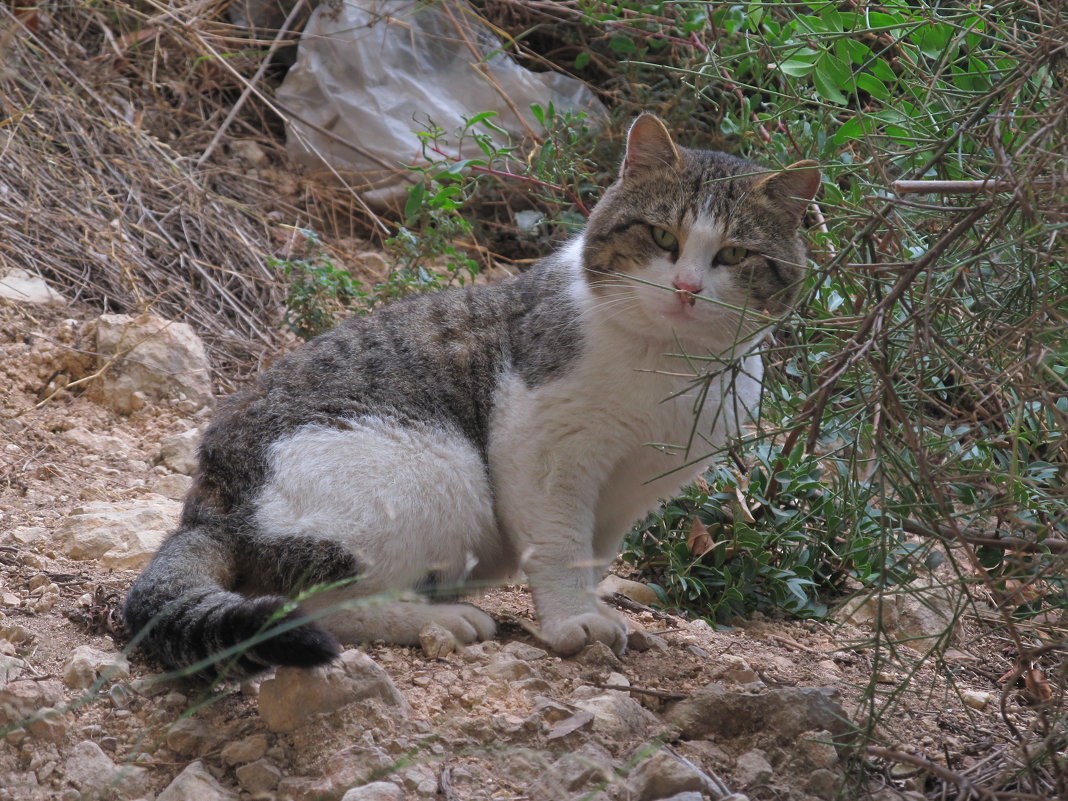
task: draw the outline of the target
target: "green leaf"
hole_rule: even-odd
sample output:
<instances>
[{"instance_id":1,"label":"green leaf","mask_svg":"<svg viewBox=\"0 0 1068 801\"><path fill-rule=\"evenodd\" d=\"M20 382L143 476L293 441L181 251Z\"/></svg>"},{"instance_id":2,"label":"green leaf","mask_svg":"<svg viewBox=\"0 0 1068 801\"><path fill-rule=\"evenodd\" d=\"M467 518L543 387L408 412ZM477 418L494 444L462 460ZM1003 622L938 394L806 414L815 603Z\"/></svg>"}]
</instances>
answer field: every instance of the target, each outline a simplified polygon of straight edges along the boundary
<instances>
[{"instance_id":1,"label":"green leaf","mask_svg":"<svg viewBox=\"0 0 1068 801\"><path fill-rule=\"evenodd\" d=\"M620 55L629 55L633 54L637 51L637 47L632 39L626 36L620 35L612 37L609 42L610 48L616 53Z\"/></svg>"},{"instance_id":2,"label":"green leaf","mask_svg":"<svg viewBox=\"0 0 1068 801\"><path fill-rule=\"evenodd\" d=\"M406 221L410 224L418 218L420 210L423 204L425 195L425 183L419 182L409 188L404 213Z\"/></svg>"},{"instance_id":3,"label":"green leaf","mask_svg":"<svg viewBox=\"0 0 1068 801\"><path fill-rule=\"evenodd\" d=\"M578 54L574 60L573 66L575 70L583 70L589 63L590 59L590 55L589 51L583 51Z\"/></svg>"},{"instance_id":4,"label":"green leaf","mask_svg":"<svg viewBox=\"0 0 1068 801\"><path fill-rule=\"evenodd\" d=\"M814 68L814 63L793 58L780 63L771 65L787 75L794 77L804 77L810 74Z\"/></svg>"},{"instance_id":5,"label":"green leaf","mask_svg":"<svg viewBox=\"0 0 1068 801\"><path fill-rule=\"evenodd\" d=\"M889 100L890 96L890 92L884 83L874 76L866 73L862 73L855 76L856 84L858 88L867 92L873 97L883 100Z\"/></svg>"}]
</instances>

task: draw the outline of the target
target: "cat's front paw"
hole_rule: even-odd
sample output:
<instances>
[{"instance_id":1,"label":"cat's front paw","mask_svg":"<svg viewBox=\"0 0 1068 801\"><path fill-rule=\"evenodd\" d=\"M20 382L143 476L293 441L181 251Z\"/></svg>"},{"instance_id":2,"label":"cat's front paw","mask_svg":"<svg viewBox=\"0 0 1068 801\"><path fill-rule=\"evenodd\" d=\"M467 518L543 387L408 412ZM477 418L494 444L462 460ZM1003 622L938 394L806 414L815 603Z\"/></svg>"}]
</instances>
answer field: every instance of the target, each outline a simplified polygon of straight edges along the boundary
<instances>
[{"instance_id":1,"label":"cat's front paw","mask_svg":"<svg viewBox=\"0 0 1068 801\"><path fill-rule=\"evenodd\" d=\"M541 630L541 637L557 653L563 656L575 654L586 646L595 642L602 642L609 646L617 655L622 655L626 649L627 631L625 623L606 610L581 614L544 623Z\"/></svg>"}]
</instances>

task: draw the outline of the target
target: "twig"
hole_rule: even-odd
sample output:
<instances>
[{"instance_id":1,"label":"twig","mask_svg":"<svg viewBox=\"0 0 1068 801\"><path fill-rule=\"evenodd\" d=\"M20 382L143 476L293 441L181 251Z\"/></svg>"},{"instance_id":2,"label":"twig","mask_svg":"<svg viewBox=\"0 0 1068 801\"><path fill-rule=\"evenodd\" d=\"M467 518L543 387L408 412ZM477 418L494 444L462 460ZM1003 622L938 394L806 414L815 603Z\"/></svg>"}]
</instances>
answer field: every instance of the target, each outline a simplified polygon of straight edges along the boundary
<instances>
[{"instance_id":1,"label":"twig","mask_svg":"<svg viewBox=\"0 0 1068 801\"><path fill-rule=\"evenodd\" d=\"M996 800L996 795L988 789L974 786L971 781L962 775L922 757L877 746L868 745L864 750L868 756L885 759L895 762L912 765L921 768L958 787L961 801L973 796L982 799Z\"/></svg>"},{"instance_id":2,"label":"twig","mask_svg":"<svg viewBox=\"0 0 1068 801\"><path fill-rule=\"evenodd\" d=\"M625 692L630 692L642 694L666 700L681 700L689 697L688 694L671 692L647 688L598 682L592 682L593 686L603 689Z\"/></svg>"},{"instance_id":3,"label":"twig","mask_svg":"<svg viewBox=\"0 0 1068 801\"><path fill-rule=\"evenodd\" d=\"M903 180L895 181L890 185L899 194L926 193L957 194L973 194L986 192L990 193L1014 191L1019 182L1002 179L982 179L980 180ZM1049 179L1035 179L1027 181L1030 187L1044 187L1052 185L1053 181Z\"/></svg>"}]
</instances>

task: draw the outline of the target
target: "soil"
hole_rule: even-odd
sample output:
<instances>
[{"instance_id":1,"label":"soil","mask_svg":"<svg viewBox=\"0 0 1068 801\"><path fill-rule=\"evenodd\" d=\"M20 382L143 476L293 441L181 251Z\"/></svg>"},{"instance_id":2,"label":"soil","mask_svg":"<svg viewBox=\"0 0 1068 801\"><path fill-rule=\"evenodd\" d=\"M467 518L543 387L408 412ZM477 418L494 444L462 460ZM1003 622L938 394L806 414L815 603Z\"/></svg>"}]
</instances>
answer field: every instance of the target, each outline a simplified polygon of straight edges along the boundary
<instances>
[{"instance_id":1,"label":"soil","mask_svg":"<svg viewBox=\"0 0 1068 801\"><path fill-rule=\"evenodd\" d=\"M782 687L829 687L851 721L885 747L965 774L1011 742L1005 721L1026 732L1035 715L1009 690L1002 711L999 677L1013 666L1004 654L971 651L960 644L937 662L902 644L893 651L873 648L871 631L849 625L753 617L726 629L634 606L622 611L634 628L655 636L653 648L629 651L620 661L596 649L566 660L508 644L540 645L522 621L534 621L529 594L518 584L490 591L478 602L500 622L498 640L432 660L419 649L371 643L365 650L392 679L411 707L406 720L371 702L355 702L288 733L270 732L258 712L258 682L214 687L175 680L145 691L139 681L159 674L158 665L136 651L130 655L131 673L89 694L62 684L59 724L43 734L10 726L0 745L0 800L90 798L93 788L76 790L67 774L76 745L91 740L115 763L137 765L147 770L139 796L152 799L195 759L239 798L314 798L313 783L354 768L362 778L395 783L404 798L488 799L573 798L636 799L627 777L642 757L664 742L702 771L752 799L834 799L838 786L822 790L811 782L812 766L791 758L804 744L745 737L686 739L671 734L670 709L712 682L754 696ZM62 520L87 502L155 497L153 489L171 470L158 463L160 440L204 421L177 405L150 402L128 416L113 412L73 388L50 396L72 352L72 331L97 312L75 305L54 309L0 302L0 572L3 596L0 653L26 663L17 679L60 683L71 651L86 644L110 653L127 647L126 639L109 616L137 573L68 559L54 533ZM847 761L850 749L842 748L834 775L845 776L841 797L901 797L935 788L935 777L917 766L870 758ZM623 692L657 717L653 727L603 726L573 718L574 732L559 729L547 698L567 712L575 702L629 683ZM551 790L561 757L596 745L609 754L614 774L573 789ZM281 775L261 781L222 754L226 745L259 733L266 737L266 759ZM190 745L167 736L169 726L184 715L207 723L207 733ZM508 647L530 668L504 677L486 669ZM760 747L774 771L754 781L744 770L753 747ZM390 755L393 765L359 773L361 748ZM35 610L36 590L57 584L58 600L51 609ZM971 708L963 699L970 693L991 698L984 709ZM339 798L344 788L334 784L324 797Z\"/></svg>"}]
</instances>

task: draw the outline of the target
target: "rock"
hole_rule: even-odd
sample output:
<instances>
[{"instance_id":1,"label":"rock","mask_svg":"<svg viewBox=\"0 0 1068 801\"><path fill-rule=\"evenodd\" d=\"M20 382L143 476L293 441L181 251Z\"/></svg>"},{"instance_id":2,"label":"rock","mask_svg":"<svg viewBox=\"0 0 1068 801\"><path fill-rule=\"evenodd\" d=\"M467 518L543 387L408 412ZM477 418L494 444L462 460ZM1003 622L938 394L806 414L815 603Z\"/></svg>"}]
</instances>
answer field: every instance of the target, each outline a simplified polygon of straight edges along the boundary
<instances>
[{"instance_id":1,"label":"rock","mask_svg":"<svg viewBox=\"0 0 1068 801\"><path fill-rule=\"evenodd\" d=\"M27 644L36 641L36 635L23 625L15 623L6 623L0 626L0 639L15 644ZM8 605L17 606L18 603Z\"/></svg>"},{"instance_id":2,"label":"rock","mask_svg":"<svg viewBox=\"0 0 1068 801\"><path fill-rule=\"evenodd\" d=\"M617 671L622 669L622 662L609 646L602 642L597 641L585 647L576 658L580 663L593 667L607 669L611 671Z\"/></svg>"},{"instance_id":3,"label":"rock","mask_svg":"<svg viewBox=\"0 0 1068 801\"><path fill-rule=\"evenodd\" d=\"M575 706L594 715L593 727L595 731L604 736L616 739L642 738L655 728L660 727L660 720L627 694L619 691L608 691L593 697L575 701Z\"/></svg>"},{"instance_id":4,"label":"rock","mask_svg":"<svg viewBox=\"0 0 1068 801\"><path fill-rule=\"evenodd\" d=\"M713 683L672 706L665 715L684 739L711 739L732 738L756 732L769 732L780 742L794 741L801 734L815 730L824 730L836 734L844 734L850 727L845 711L832 697L833 691L828 689L791 687L774 689L762 694L752 694L728 691L720 684Z\"/></svg>"},{"instance_id":5,"label":"rock","mask_svg":"<svg viewBox=\"0 0 1068 801\"><path fill-rule=\"evenodd\" d=\"M171 725L166 734L165 741L168 748L183 756L199 756L214 747L219 738L210 726L201 720L194 717L181 718Z\"/></svg>"},{"instance_id":6,"label":"rock","mask_svg":"<svg viewBox=\"0 0 1068 801\"><path fill-rule=\"evenodd\" d=\"M151 488L154 493L173 500L180 501L184 499L192 485L192 480L189 476L178 473L174 473L158 477L152 484Z\"/></svg>"},{"instance_id":7,"label":"rock","mask_svg":"<svg viewBox=\"0 0 1068 801\"><path fill-rule=\"evenodd\" d=\"M501 652L493 658L490 663L477 671L489 678L501 681L517 681L528 678L534 673L528 663Z\"/></svg>"},{"instance_id":8,"label":"rock","mask_svg":"<svg viewBox=\"0 0 1068 801\"><path fill-rule=\"evenodd\" d=\"M238 767L235 772L241 787L247 792L254 795L266 793L274 789L282 778L282 771L267 759L260 759L254 762Z\"/></svg>"},{"instance_id":9,"label":"rock","mask_svg":"<svg viewBox=\"0 0 1068 801\"><path fill-rule=\"evenodd\" d=\"M508 655L516 659L527 662L537 661L548 657L549 655L547 651L520 641L514 641L507 644L502 648L500 653Z\"/></svg>"},{"instance_id":10,"label":"rock","mask_svg":"<svg viewBox=\"0 0 1068 801\"><path fill-rule=\"evenodd\" d=\"M636 801L653 801L686 792L706 793L714 797L718 796L718 784L692 764L678 757L666 750L660 750L641 762L631 771L627 785Z\"/></svg>"},{"instance_id":11,"label":"rock","mask_svg":"<svg viewBox=\"0 0 1068 801\"><path fill-rule=\"evenodd\" d=\"M833 737L830 731L823 730L814 732L798 740L794 747L790 749L792 767L796 772L807 773L817 769L829 769L838 765L839 759L837 751L831 741Z\"/></svg>"},{"instance_id":12,"label":"rock","mask_svg":"<svg viewBox=\"0 0 1068 801\"><path fill-rule=\"evenodd\" d=\"M628 633L628 649L637 652L642 652L653 649L660 651L667 651L669 648L667 641L658 635L651 634L639 629Z\"/></svg>"},{"instance_id":13,"label":"rock","mask_svg":"<svg viewBox=\"0 0 1068 801\"><path fill-rule=\"evenodd\" d=\"M130 667L128 662L120 653L100 651L88 645L83 645L76 648L63 664L63 683L73 689L84 689L90 687L100 678L107 681L128 676Z\"/></svg>"},{"instance_id":14,"label":"rock","mask_svg":"<svg viewBox=\"0 0 1068 801\"><path fill-rule=\"evenodd\" d=\"M160 443L159 461L177 473L191 476L197 468L197 450L202 434L201 428L193 428L181 433L163 438Z\"/></svg>"},{"instance_id":15,"label":"rock","mask_svg":"<svg viewBox=\"0 0 1068 801\"><path fill-rule=\"evenodd\" d=\"M733 773L738 782L747 788L767 783L772 776L774 771L764 752L758 749L754 749L739 756L736 762Z\"/></svg>"},{"instance_id":16,"label":"rock","mask_svg":"<svg viewBox=\"0 0 1068 801\"><path fill-rule=\"evenodd\" d=\"M157 797L155 801L238 801L237 794L222 786L207 770L202 762L196 761L187 766Z\"/></svg>"},{"instance_id":17,"label":"rock","mask_svg":"<svg viewBox=\"0 0 1068 801\"><path fill-rule=\"evenodd\" d=\"M4 654L0 654L0 691L11 681L14 681L27 666L25 661L17 657Z\"/></svg>"},{"instance_id":18,"label":"rock","mask_svg":"<svg viewBox=\"0 0 1068 801\"><path fill-rule=\"evenodd\" d=\"M709 797L700 792L692 791L682 792L662 800L663 801L705 801Z\"/></svg>"},{"instance_id":19,"label":"rock","mask_svg":"<svg viewBox=\"0 0 1068 801\"><path fill-rule=\"evenodd\" d=\"M53 680L18 680L7 683L0 691L0 725L25 721L41 710L47 708L55 707L61 704L64 698L64 690L62 684Z\"/></svg>"},{"instance_id":20,"label":"rock","mask_svg":"<svg viewBox=\"0 0 1068 801\"><path fill-rule=\"evenodd\" d=\"M259 710L269 729L278 732L287 732L296 729L311 715L335 711L341 707L359 700L372 698L401 709L407 715L407 703L387 674L366 653L353 649L344 652L334 664L312 670L296 668L278 668L274 678L262 682L259 698Z\"/></svg>"},{"instance_id":21,"label":"rock","mask_svg":"<svg viewBox=\"0 0 1068 801\"><path fill-rule=\"evenodd\" d=\"M18 268L10 268L0 279L0 297L19 303L24 303L36 305L65 305L68 301L64 296L55 290L41 277Z\"/></svg>"},{"instance_id":22,"label":"rock","mask_svg":"<svg viewBox=\"0 0 1068 801\"><path fill-rule=\"evenodd\" d=\"M986 708L991 701L992 695L986 692L967 690L962 693L961 697L965 705L973 709L982 710Z\"/></svg>"},{"instance_id":23,"label":"rock","mask_svg":"<svg viewBox=\"0 0 1068 801\"><path fill-rule=\"evenodd\" d=\"M65 440L74 444L92 453L100 455L110 455L119 452L128 445L124 440L116 436L91 432L83 428L76 427L62 432L60 436Z\"/></svg>"},{"instance_id":24,"label":"rock","mask_svg":"<svg viewBox=\"0 0 1068 801\"><path fill-rule=\"evenodd\" d=\"M63 711L52 708L41 708L27 726L30 735L36 739L59 744L64 742L67 730Z\"/></svg>"},{"instance_id":25,"label":"rock","mask_svg":"<svg viewBox=\"0 0 1068 801\"><path fill-rule=\"evenodd\" d=\"M455 651L457 646L456 637L448 630L439 624L431 621L423 627L419 634L419 639L424 655L429 659L435 660L442 659Z\"/></svg>"},{"instance_id":26,"label":"rock","mask_svg":"<svg viewBox=\"0 0 1068 801\"><path fill-rule=\"evenodd\" d=\"M609 574L597 585L597 593L601 598L610 597L613 593L617 593L635 602L647 606L651 606L660 602L655 591L646 584L622 578L613 574Z\"/></svg>"},{"instance_id":27,"label":"rock","mask_svg":"<svg viewBox=\"0 0 1068 801\"><path fill-rule=\"evenodd\" d=\"M342 797L341 801L405 801L404 791L396 785L388 782L375 782L348 790Z\"/></svg>"},{"instance_id":28,"label":"rock","mask_svg":"<svg viewBox=\"0 0 1068 801\"><path fill-rule=\"evenodd\" d=\"M837 798L844 780L843 776L833 771L820 768L811 773L805 783L805 790L815 796L826 801L833 801Z\"/></svg>"},{"instance_id":29,"label":"rock","mask_svg":"<svg viewBox=\"0 0 1068 801\"><path fill-rule=\"evenodd\" d=\"M940 642L944 644L956 640L956 600L953 588L941 585L934 578L919 578L892 594L861 596L848 601L834 613L833 617L840 622L873 627L877 625L891 638L905 642L911 647L922 651ZM950 632L948 639L944 639L946 631Z\"/></svg>"},{"instance_id":30,"label":"rock","mask_svg":"<svg viewBox=\"0 0 1068 801\"><path fill-rule=\"evenodd\" d=\"M221 756L224 762L230 765L246 764L261 759L266 753L268 746L268 737L263 734L254 734L240 740L229 743L222 749Z\"/></svg>"},{"instance_id":31,"label":"rock","mask_svg":"<svg viewBox=\"0 0 1068 801\"><path fill-rule=\"evenodd\" d=\"M141 767L116 765L95 742L86 740L74 746L62 769L64 777L77 788L91 797L105 797L109 799L126 798L137 795L143 791L148 782L147 770Z\"/></svg>"},{"instance_id":32,"label":"rock","mask_svg":"<svg viewBox=\"0 0 1068 801\"><path fill-rule=\"evenodd\" d=\"M582 746L572 753L566 754L555 761L538 781L531 786L529 794L532 801L558 801L569 794L580 790L588 784L612 780L615 775L614 761L611 755L602 745L591 742Z\"/></svg>"},{"instance_id":33,"label":"rock","mask_svg":"<svg viewBox=\"0 0 1068 801\"><path fill-rule=\"evenodd\" d=\"M99 380L90 385L90 396L121 413L129 413L141 407L146 397L167 400L183 398L190 400L193 410L214 405L208 358L203 343L188 324L169 321L151 314L136 316L117 314L103 314L95 322L95 334L98 368L109 367Z\"/></svg>"},{"instance_id":34,"label":"rock","mask_svg":"<svg viewBox=\"0 0 1068 801\"><path fill-rule=\"evenodd\" d=\"M162 542L167 532L176 527L182 504L159 496L148 499L133 499L116 503L97 501L75 509L57 528L56 536L60 546L70 558L78 560L96 560L100 566L121 569L140 569L146 565Z\"/></svg>"}]
</instances>

